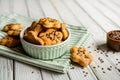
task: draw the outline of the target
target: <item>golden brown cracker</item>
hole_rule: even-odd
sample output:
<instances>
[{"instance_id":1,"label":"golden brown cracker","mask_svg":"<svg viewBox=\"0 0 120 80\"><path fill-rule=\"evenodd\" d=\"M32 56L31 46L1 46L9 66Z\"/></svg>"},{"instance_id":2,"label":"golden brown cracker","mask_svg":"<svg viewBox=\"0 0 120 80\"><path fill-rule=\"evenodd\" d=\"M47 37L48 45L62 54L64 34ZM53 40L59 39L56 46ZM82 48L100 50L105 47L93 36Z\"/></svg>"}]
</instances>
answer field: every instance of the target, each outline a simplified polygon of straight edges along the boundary
<instances>
[{"instance_id":1,"label":"golden brown cracker","mask_svg":"<svg viewBox=\"0 0 120 80\"><path fill-rule=\"evenodd\" d=\"M81 65L82 67L86 67L87 66L93 61L93 57L88 51L88 50L83 47L77 48L79 47L74 46L72 47L70 53L71 51L71 59L72 61L77 63Z\"/></svg>"}]
</instances>

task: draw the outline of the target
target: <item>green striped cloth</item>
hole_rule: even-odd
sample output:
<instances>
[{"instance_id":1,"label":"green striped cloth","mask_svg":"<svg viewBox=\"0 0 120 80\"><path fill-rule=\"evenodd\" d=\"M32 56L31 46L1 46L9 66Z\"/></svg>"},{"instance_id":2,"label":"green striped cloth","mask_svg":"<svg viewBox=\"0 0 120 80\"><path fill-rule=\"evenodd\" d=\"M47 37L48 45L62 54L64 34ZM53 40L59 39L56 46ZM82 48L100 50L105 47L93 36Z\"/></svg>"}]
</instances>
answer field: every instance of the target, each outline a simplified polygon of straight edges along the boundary
<instances>
[{"instance_id":1,"label":"green striped cloth","mask_svg":"<svg viewBox=\"0 0 120 80\"><path fill-rule=\"evenodd\" d=\"M74 26L72 25L66 24L70 26L67 27L70 29L71 33L71 37L70 42L68 46L69 46L69 48L66 52L65 55L64 55L60 58L52 60L45 61L43 60L35 59L26 55L22 47L21 46L14 48L10 48L0 45L0 55L8 57L12 59L14 59L21 62L35 66L46 69L53 71L62 73L66 73L70 68L71 66L70 61L69 57L70 59L70 52L69 52L71 47L74 45L79 46L85 46L88 41L90 37L90 35L86 29L86 28L78 26ZM30 26L30 25L34 19L33 19L19 15L15 14L8 14L4 15L1 15L0 18L0 29L2 29L4 25L11 23L21 23L25 25L26 26ZM7 34L1 31L0 32L0 39L4 37Z\"/></svg>"}]
</instances>

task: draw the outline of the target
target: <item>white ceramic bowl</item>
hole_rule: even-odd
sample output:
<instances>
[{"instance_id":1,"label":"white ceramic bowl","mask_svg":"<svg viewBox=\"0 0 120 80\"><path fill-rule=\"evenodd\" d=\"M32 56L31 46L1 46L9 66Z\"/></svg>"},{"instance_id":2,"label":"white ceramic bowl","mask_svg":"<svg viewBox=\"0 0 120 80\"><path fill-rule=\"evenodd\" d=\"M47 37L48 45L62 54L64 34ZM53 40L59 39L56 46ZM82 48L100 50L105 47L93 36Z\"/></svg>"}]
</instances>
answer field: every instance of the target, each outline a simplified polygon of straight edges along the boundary
<instances>
[{"instance_id":1,"label":"white ceramic bowl","mask_svg":"<svg viewBox=\"0 0 120 80\"><path fill-rule=\"evenodd\" d=\"M69 33L69 35L67 39L61 43L59 44L49 46L45 46L37 45L30 43L23 39L24 33L24 31L28 28L24 28L21 32L20 35L20 40L22 44L23 48L28 55L34 58L43 59L44 59L44 60L57 58L63 55L64 55L64 54L66 51L67 50L70 39L70 34L71 36L70 32L70 31L71 30L67 29Z\"/></svg>"}]
</instances>

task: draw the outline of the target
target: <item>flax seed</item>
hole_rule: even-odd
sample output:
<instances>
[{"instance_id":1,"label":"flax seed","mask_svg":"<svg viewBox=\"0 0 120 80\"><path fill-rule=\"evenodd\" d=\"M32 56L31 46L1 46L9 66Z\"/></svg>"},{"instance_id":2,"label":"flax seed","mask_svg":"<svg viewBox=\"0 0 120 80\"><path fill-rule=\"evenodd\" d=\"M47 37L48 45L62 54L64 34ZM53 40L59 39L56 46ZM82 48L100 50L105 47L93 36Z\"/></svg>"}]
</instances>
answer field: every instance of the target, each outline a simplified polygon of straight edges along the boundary
<instances>
[{"instance_id":1,"label":"flax seed","mask_svg":"<svg viewBox=\"0 0 120 80\"><path fill-rule=\"evenodd\" d=\"M103 54L103 52L100 53Z\"/></svg>"},{"instance_id":2,"label":"flax seed","mask_svg":"<svg viewBox=\"0 0 120 80\"><path fill-rule=\"evenodd\" d=\"M85 71L82 72L85 73Z\"/></svg>"},{"instance_id":3,"label":"flax seed","mask_svg":"<svg viewBox=\"0 0 120 80\"><path fill-rule=\"evenodd\" d=\"M88 46L89 49L91 46Z\"/></svg>"},{"instance_id":4,"label":"flax seed","mask_svg":"<svg viewBox=\"0 0 120 80\"><path fill-rule=\"evenodd\" d=\"M74 67L71 67L71 69L74 69Z\"/></svg>"},{"instance_id":5,"label":"flax seed","mask_svg":"<svg viewBox=\"0 0 120 80\"><path fill-rule=\"evenodd\" d=\"M117 67L114 68L117 69Z\"/></svg>"},{"instance_id":6,"label":"flax seed","mask_svg":"<svg viewBox=\"0 0 120 80\"><path fill-rule=\"evenodd\" d=\"M103 52L105 52L104 50Z\"/></svg>"},{"instance_id":7,"label":"flax seed","mask_svg":"<svg viewBox=\"0 0 120 80\"><path fill-rule=\"evenodd\" d=\"M85 78L87 75L84 75Z\"/></svg>"},{"instance_id":8,"label":"flax seed","mask_svg":"<svg viewBox=\"0 0 120 80\"><path fill-rule=\"evenodd\" d=\"M99 48L96 49L99 50Z\"/></svg>"},{"instance_id":9,"label":"flax seed","mask_svg":"<svg viewBox=\"0 0 120 80\"><path fill-rule=\"evenodd\" d=\"M108 67L107 70L111 71L110 67L109 69Z\"/></svg>"},{"instance_id":10,"label":"flax seed","mask_svg":"<svg viewBox=\"0 0 120 80\"><path fill-rule=\"evenodd\" d=\"M113 51L113 54L115 54L115 51Z\"/></svg>"},{"instance_id":11,"label":"flax seed","mask_svg":"<svg viewBox=\"0 0 120 80\"><path fill-rule=\"evenodd\" d=\"M88 72L85 73L88 74Z\"/></svg>"},{"instance_id":12,"label":"flax seed","mask_svg":"<svg viewBox=\"0 0 120 80\"><path fill-rule=\"evenodd\" d=\"M100 57L98 57L98 60L100 60Z\"/></svg>"},{"instance_id":13,"label":"flax seed","mask_svg":"<svg viewBox=\"0 0 120 80\"><path fill-rule=\"evenodd\" d=\"M120 69L116 69L118 70L119 73L120 71Z\"/></svg>"},{"instance_id":14,"label":"flax seed","mask_svg":"<svg viewBox=\"0 0 120 80\"><path fill-rule=\"evenodd\" d=\"M112 66L109 67L112 68Z\"/></svg>"},{"instance_id":15,"label":"flax seed","mask_svg":"<svg viewBox=\"0 0 120 80\"><path fill-rule=\"evenodd\" d=\"M104 68L100 68L103 70L104 70Z\"/></svg>"},{"instance_id":16,"label":"flax seed","mask_svg":"<svg viewBox=\"0 0 120 80\"><path fill-rule=\"evenodd\" d=\"M107 53L105 56L108 57Z\"/></svg>"},{"instance_id":17,"label":"flax seed","mask_svg":"<svg viewBox=\"0 0 120 80\"><path fill-rule=\"evenodd\" d=\"M94 69L97 67L93 66Z\"/></svg>"},{"instance_id":18,"label":"flax seed","mask_svg":"<svg viewBox=\"0 0 120 80\"><path fill-rule=\"evenodd\" d=\"M105 73L105 71L102 72Z\"/></svg>"}]
</instances>

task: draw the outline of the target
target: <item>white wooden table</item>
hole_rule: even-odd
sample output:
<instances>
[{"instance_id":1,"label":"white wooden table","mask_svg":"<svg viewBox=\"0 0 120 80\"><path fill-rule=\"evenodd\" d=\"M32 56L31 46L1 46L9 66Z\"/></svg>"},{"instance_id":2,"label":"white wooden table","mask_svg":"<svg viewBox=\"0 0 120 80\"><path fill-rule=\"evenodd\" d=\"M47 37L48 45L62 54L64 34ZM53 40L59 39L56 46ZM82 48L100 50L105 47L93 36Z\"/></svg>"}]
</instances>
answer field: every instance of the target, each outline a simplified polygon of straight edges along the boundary
<instances>
[{"instance_id":1,"label":"white wooden table","mask_svg":"<svg viewBox=\"0 0 120 80\"><path fill-rule=\"evenodd\" d=\"M0 80L120 80L120 52L115 52L111 50L109 50L106 46L106 33L111 30L118 29L120 29L120 0L0 0L0 14L9 13L15 13L37 19L44 17L51 17L59 20L63 22L75 25L84 26L88 29L88 30L93 36L87 47L94 57L94 60L91 65L86 68L82 69L81 67L77 65L73 65L73 68L68 71L68 73L64 74L60 74L58 73L45 70L32 66L25 64L19 62L11 59L0 56Z\"/></svg>"}]
</instances>

